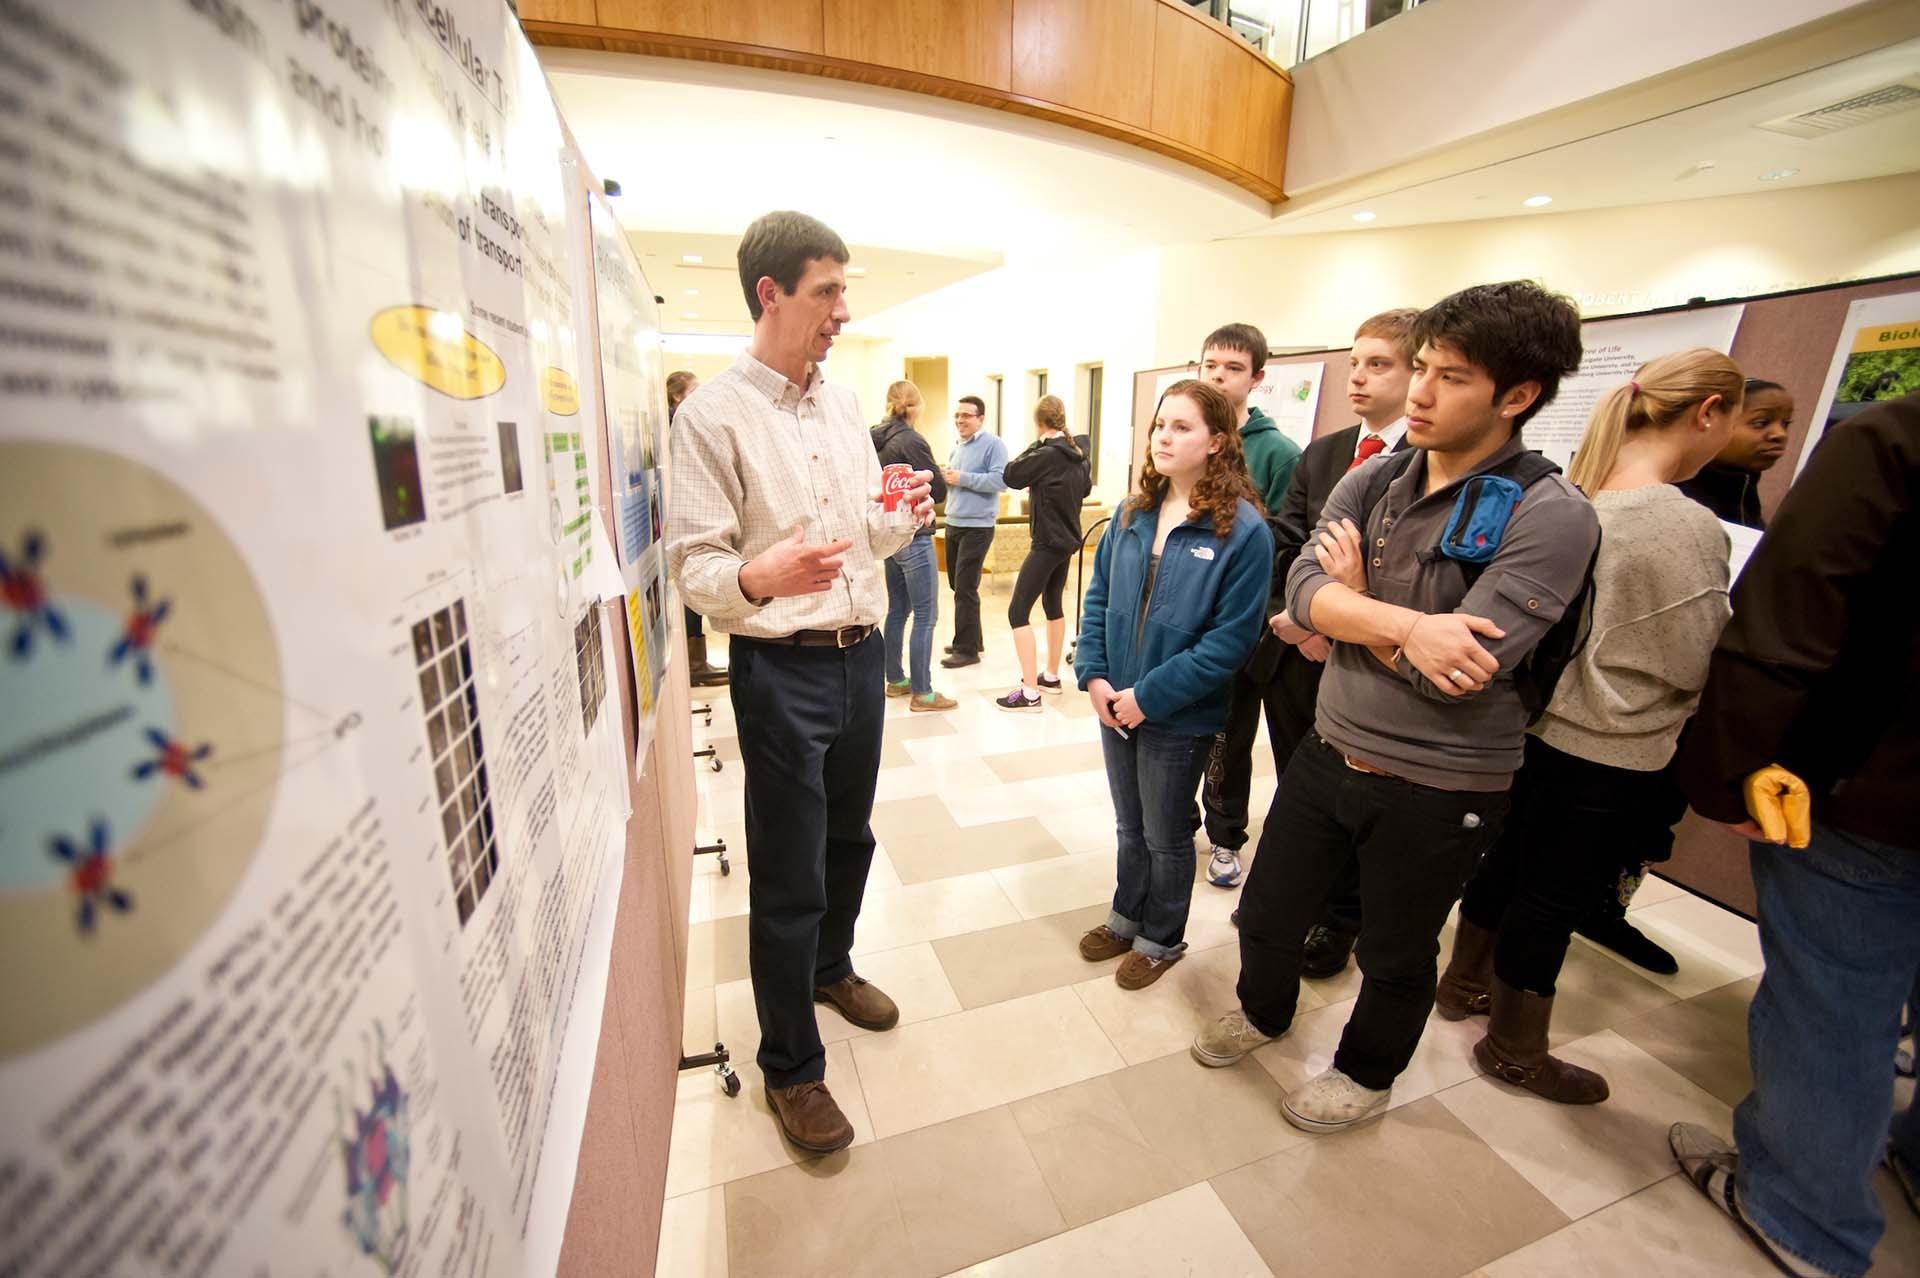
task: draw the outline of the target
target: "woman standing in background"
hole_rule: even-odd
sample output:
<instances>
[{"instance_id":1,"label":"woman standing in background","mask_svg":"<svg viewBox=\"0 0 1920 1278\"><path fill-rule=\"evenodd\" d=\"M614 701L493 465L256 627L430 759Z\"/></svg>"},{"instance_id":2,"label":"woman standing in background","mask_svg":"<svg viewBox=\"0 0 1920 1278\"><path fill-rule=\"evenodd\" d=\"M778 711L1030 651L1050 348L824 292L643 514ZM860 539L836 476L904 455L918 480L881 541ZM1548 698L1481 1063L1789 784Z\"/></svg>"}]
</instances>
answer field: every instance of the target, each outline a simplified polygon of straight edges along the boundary
<instances>
[{"instance_id":1,"label":"woman standing in background","mask_svg":"<svg viewBox=\"0 0 1920 1278\"><path fill-rule=\"evenodd\" d=\"M959 703L932 689L930 671L937 615L938 577L932 545L933 527L929 524L920 528L906 546L884 561L889 608L884 626L887 696L911 696L910 709L916 713L952 709ZM887 417L871 431L881 466L900 464L931 473L933 501L944 502L948 488L926 440L916 429L924 408L924 399L913 382L901 379L887 389ZM912 618L911 642L904 637L909 614ZM903 673L903 646L908 660Z\"/></svg>"},{"instance_id":2,"label":"woman standing in background","mask_svg":"<svg viewBox=\"0 0 1920 1278\"><path fill-rule=\"evenodd\" d=\"M1062 687L1058 674L1065 641L1064 590L1071 561L1081 548L1080 506L1092 488L1087 459L1066 431L1065 407L1058 397L1046 395L1035 406L1036 442L1007 464L1002 475L1007 488L1029 490L1031 545L1016 577L1008 616L1021 669L1021 686L994 702L1003 710L1036 713L1041 707L1041 692L1060 694ZM1035 638L1029 621L1035 600L1040 601L1047 621L1047 664L1044 674L1038 668Z\"/></svg>"}]
</instances>

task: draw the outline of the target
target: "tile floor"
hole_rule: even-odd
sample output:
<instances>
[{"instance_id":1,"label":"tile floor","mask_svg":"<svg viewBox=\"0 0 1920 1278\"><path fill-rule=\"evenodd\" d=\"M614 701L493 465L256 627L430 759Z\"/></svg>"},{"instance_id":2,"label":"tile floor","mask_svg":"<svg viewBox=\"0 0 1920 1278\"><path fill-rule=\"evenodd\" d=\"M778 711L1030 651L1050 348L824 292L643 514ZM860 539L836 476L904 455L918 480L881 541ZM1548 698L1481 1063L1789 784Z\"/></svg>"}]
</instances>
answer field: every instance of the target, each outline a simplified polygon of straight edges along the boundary
<instances>
[{"instance_id":1,"label":"tile floor","mask_svg":"<svg viewBox=\"0 0 1920 1278\"><path fill-rule=\"evenodd\" d=\"M985 598L989 655L983 665L934 677L961 707L931 716L891 700L873 826L879 843L856 941L857 966L901 1004L901 1026L875 1036L821 1010L830 1085L859 1133L851 1150L807 1159L783 1142L752 1063L758 1036L745 959L749 874L735 727L724 691L703 731L729 765L719 775L700 771L703 830L727 837L734 873L703 857L695 866L685 1042L698 1048L724 1039L740 1066L744 1093L729 1101L704 1071L680 1079L657 1273L677 1278L729 1275L1318 1275L1769 1274L1774 1270L1672 1170L1663 1133L1681 1118L1728 1132L1731 1108L1748 1090L1744 1016L1762 964L1753 926L1675 886L1651 879L1634 905L1636 922L1680 955L1681 973L1657 978L1576 939L1560 987L1555 1048L1609 1077L1614 1098L1592 1109L1557 1108L1477 1075L1467 1054L1480 1026L1434 1020L1384 1119L1333 1137L1307 1137L1280 1118L1279 1097L1328 1064L1359 984L1356 971L1304 986L1293 1031L1233 1070L1202 1070L1185 1050L1200 1022L1232 1006L1238 958L1228 917L1236 894L1196 883L1187 958L1147 991L1126 993L1073 949L1080 932L1103 918L1112 887L1111 811L1091 711L1078 693L1049 699L1040 715L1007 715L990 702L1015 682L1002 587ZM1920 1226L1882 1172L1889 1227L1873 1273L1920 1276ZM1276 782L1262 735L1252 810L1263 815Z\"/></svg>"}]
</instances>

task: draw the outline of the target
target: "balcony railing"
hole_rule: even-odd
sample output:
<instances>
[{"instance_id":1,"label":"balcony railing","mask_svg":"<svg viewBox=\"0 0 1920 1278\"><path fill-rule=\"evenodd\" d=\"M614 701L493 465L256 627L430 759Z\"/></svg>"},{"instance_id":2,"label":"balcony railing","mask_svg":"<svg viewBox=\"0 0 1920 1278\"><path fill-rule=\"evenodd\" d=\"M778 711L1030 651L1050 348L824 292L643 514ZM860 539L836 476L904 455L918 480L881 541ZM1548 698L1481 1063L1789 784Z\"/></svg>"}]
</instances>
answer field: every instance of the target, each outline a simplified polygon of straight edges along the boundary
<instances>
[{"instance_id":1,"label":"balcony railing","mask_svg":"<svg viewBox=\"0 0 1920 1278\"><path fill-rule=\"evenodd\" d=\"M1278 65L1290 69L1419 4L1422 0L1186 0L1193 7L1217 19Z\"/></svg>"}]
</instances>

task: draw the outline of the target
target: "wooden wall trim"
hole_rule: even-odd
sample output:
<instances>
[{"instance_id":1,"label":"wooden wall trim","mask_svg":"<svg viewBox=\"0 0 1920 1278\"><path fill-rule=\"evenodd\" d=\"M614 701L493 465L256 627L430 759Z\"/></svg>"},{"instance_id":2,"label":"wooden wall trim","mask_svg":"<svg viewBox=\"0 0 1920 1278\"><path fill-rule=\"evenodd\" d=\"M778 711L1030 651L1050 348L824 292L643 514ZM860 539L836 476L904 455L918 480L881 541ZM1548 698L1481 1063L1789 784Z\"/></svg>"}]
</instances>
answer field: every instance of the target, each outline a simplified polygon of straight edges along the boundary
<instances>
[{"instance_id":1,"label":"wooden wall trim","mask_svg":"<svg viewBox=\"0 0 1920 1278\"><path fill-rule=\"evenodd\" d=\"M695 4L665 32L626 25L665 11L655 0L519 0L522 27L534 44L688 59L796 72L934 96L1046 120L1147 150L1204 171L1276 204L1284 201L1283 178L1293 87L1289 75L1218 23L1177 0L968 0L965 56L945 56L915 37L945 6L918 0L795 0L792 7L821 13L821 46L797 39L793 16L778 24L751 20L759 5L734 11L721 40L709 11ZM897 6L901 19L878 31L864 26L856 38L844 27ZM1059 31L1089 32L1090 24L1102 24L1097 40L1059 40ZM859 52L858 58L825 51Z\"/></svg>"}]
</instances>

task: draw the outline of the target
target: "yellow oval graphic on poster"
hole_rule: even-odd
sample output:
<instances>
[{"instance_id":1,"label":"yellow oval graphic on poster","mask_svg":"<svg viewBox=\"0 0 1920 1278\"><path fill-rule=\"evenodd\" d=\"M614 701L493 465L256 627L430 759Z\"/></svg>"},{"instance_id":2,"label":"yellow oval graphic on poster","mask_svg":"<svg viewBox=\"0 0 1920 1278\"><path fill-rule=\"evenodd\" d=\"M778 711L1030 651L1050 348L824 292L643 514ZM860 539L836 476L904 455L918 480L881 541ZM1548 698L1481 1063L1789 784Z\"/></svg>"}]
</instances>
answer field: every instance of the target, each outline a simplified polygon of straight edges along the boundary
<instances>
[{"instance_id":1,"label":"yellow oval graphic on poster","mask_svg":"<svg viewBox=\"0 0 1920 1278\"><path fill-rule=\"evenodd\" d=\"M572 375L555 366L549 366L542 370L541 385L542 400L547 412L561 416L573 416L579 411L578 386Z\"/></svg>"},{"instance_id":2,"label":"yellow oval graphic on poster","mask_svg":"<svg viewBox=\"0 0 1920 1278\"><path fill-rule=\"evenodd\" d=\"M429 387L460 400L476 399L498 392L507 380L504 362L487 346L465 330L458 315L422 305L391 307L376 314L370 324L370 339L387 361Z\"/></svg>"}]
</instances>

